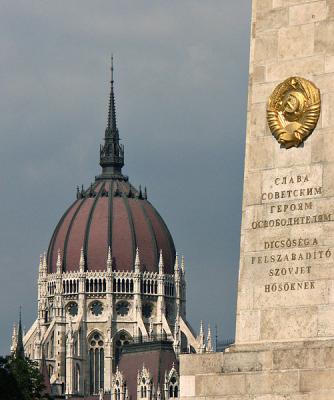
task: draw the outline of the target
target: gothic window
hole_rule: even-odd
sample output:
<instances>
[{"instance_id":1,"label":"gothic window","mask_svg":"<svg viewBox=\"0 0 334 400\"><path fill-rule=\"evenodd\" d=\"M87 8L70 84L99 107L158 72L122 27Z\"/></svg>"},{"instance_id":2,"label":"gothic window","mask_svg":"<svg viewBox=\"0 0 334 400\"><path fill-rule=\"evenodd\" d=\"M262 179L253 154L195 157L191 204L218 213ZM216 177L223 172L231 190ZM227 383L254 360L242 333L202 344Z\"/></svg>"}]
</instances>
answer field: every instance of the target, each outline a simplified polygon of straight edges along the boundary
<instances>
[{"instance_id":1,"label":"gothic window","mask_svg":"<svg viewBox=\"0 0 334 400\"><path fill-rule=\"evenodd\" d=\"M143 366L141 371L138 371L137 380L137 397L143 399L151 399L152 393L152 377L149 371Z\"/></svg>"},{"instance_id":2,"label":"gothic window","mask_svg":"<svg viewBox=\"0 0 334 400\"><path fill-rule=\"evenodd\" d=\"M179 397L179 376L177 371L173 365L172 369L170 371L168 375L166 372L165 379L166 397L170 399L174 399Z\"/></svg>"},{"instance_id":3,"label":"gothic window","mask_svg":"<svg viewBox=\"0 0 334 400\"><path fill-rule=\"evenodd\" d=\"M73 317L75 317L78 313L78 304L75 302L70 302L67 307L68 313Z\"/></svg>"},{"instance_id":4,"label":"gothic window","mask_svg":"<svg viewBox=\"0 0 334 400\"><path fill-rule=\"evenodd\" d=\"M116 400L124 400L128 399L126 382L125 382L123 374L119 371L118 367L117 366L116 372L113 376L112 382L113 392L113 399Z\"/></svg>"},{"instance_id":5,"label":"gothic window","mask_svg":"<svg viewBox=\"0 0 334 400\"><path fill-rule=\"evenodd\" d=\"M103 310L103 306L101 302L97 301L96 301L91 304L90 308L93 315L97 316L101 315Z\"/></svg>"},{"instance_id":6,"label":"gothic window","mask_svg":"<svg viewBox=\"0 0 334 400\"><path fill-rule=\"evenodd\" d=\"M75 365L74 378L74 390L77 394L79 392L80 388L80 368L78 364Z\"/></svg>"},{"instance_id":7,"label":"gothic window","mask_svg":"<svg viewBox=\"0 0 334 400\"><path fill-rule=\"evenodd\" d=\"M50 357L51 359L54 355L54 332L53 332L51 337L50 348Z\"/></svg>"},{"instance_id":8,"label":"gothic window","mask_svg":"<svg viewBox=\"0 0 334 400\"><path fill-rule=\"evenodd\" d=\"M95 332L91 337L89 343L89 367L90 389L90 394L98 394L100 389L104 389L104 344L103 339L100 333Z\"/></svg>"},{"instance_id":9,"label":"gothic window","mask_svg":"<svg viewBox=\"0 0 334 400\"><path fill-rule=\"evenodd\" d=\"M125 331L122 331L118 332L114 339L115 353L115 368L118 364L120 359L121 351L123 346L128 344L132 342L133 340L129 333Z\"/></svg>"},{"instance_id":10,"label":"gothic window","mask_svg":"<svg viewBox=\"0 0 334 400\"><path fill-rule=\"evenodd\" d=\"M142 307L142 314L144 318L150 318L152 314L153 308L152 304L150 303L145 303Z\"/></svg>"},{"instance_id":11,"label":"gothic window","mask_svg":"<svg viewBox=\"0 0 334 400\"><path fill-rule=\"evenodd\" d=\"M130 306L128 302L124 301L121 301L116 304L116 309L117 315L123 316L128 315Z\"/></svg>"},{"instance_id":12,"label":"gothic window","mask_svg":"<svg viewBox=\"0 0 334 400\"><path fill-rule=\"evenodd\" d=\"M178 398L178 384L177 380L175 376L174 376L170 379L169 386L169 398Z\"/></svg>"}]
</instances>

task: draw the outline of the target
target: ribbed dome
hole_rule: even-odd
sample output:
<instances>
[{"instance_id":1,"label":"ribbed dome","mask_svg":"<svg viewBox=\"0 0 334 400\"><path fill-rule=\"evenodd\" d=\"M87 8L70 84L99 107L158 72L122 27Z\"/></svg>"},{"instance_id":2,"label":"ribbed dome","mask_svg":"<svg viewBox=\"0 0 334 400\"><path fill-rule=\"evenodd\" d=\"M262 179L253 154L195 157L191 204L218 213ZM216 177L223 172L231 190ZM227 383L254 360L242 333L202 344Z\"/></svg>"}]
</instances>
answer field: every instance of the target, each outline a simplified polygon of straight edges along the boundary
<instances>
[{"instance_id":1,"label":"ribbed dome","mask_svg":"<svg viewBox=\"0 0 334 400\"><path fill-rule=\"evenodd\" d=\"M56 227L48 249L48 269L50 274L56 272L56 261L59 248L61 253L64 272L74 272L79 270L80 251L83 247L86 264L86 270L106 270L107 253L109 245L112 252L114 270L133 271L136 250L138 246L142 271L158 272L159 253L161 249L164 260L164 272L172 274L175 260L175 247L171 236L162 218L146 198L131 185L126 179L119 179L97 180L88 190L79 192L76 200L65 213Z\"/></svg>"},{"instance_id":2,"label":"ribbed dome","mask_svg":"<svg viewBox=\"0 0 334 400\"><path fill-rule=\"evenodd\" d=\"M113 269L121 271L132 271L134 266L136 250L138 246L142 271L157 272L159 255L161 249L164 261L164 272L172 274L174 270L175 250L172 238L164 222L156 210L147 200L147 196L138 191L128 182L128 178L122 174L122 168L124 164L124 148L120 141L116 120L113 73L113 62L111 68L111 82L107 126L105 132L104 145L100 146L100 164L102 168L102 172L88 190L77 193L77 199L63 215L54 232L48 250L48 271L52 273L56 272L56 264L58 249L62 257L62 267L64 272L78 271L81 249L84 251L86 270L106 270L107 254L110 246L113 259Z\"/></svg>"}]
</instances>

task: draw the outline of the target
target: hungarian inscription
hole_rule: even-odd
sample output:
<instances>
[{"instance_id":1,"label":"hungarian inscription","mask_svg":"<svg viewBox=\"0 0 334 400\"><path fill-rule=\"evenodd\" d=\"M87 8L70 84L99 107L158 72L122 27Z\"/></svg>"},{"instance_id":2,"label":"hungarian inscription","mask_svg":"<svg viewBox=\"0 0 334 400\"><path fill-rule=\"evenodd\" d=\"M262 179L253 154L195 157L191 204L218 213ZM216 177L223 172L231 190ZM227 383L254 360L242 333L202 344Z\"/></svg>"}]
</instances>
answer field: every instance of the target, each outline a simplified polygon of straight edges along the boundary
<instances>
[{"instance_id":1,"label":"hungarian inscription","mask_svg":"<svg viewBox=\"0 0 334 400\"><path fill-rule=\"evenodd\" d=\"M314 278L313 267L315 263L318 265L324 262L333 262L332 248L326 248L320 243L321 239L314 234L316 230L311 228L311 224L326 223L334 221L334 213L330 210L324 210L316 204L322 196L323 190L322 184L318 184L321 179L321 172L316 166L313 172L310 168L307 173L292 173L279 176L271 175L270 180L266 179L261 192L261 208L256 210L256 216L250 220L249 229L254 230L268 229L263 245L263 249L249 256L250 264L262 268L267 281L263 283L263 292L267 294L296 292L301 291L311 291L317 289L317 282ZM294 229L301 225L305 225L303 236L293 235ZM286 235L282 234L282 238L277 239L277 228L280 233L286 231ZM273 240L270 239L270 232L273 232Z\"/></svg>"}]
</instances>

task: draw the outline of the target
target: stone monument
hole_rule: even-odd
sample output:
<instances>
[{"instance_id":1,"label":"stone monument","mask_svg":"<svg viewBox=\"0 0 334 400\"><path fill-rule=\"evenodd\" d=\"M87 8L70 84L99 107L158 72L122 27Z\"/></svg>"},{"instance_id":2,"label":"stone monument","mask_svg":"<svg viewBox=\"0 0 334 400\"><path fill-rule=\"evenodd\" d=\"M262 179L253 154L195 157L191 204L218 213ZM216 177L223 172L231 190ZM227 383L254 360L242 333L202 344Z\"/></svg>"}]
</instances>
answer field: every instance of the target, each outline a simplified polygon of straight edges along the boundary
<instances>
[{"instance_id":1,"label":"stone monument","mask_svg":"<svg viewBox=\"0 0 334 400\"><path fill-rule=\"evenodd\" d=\"M289 400L334 400L334 0L253 0L248 110L238 290L236 332L235 344L224 352L181 357L181 395L182 399Z\"/></svg>"}]
</instances>

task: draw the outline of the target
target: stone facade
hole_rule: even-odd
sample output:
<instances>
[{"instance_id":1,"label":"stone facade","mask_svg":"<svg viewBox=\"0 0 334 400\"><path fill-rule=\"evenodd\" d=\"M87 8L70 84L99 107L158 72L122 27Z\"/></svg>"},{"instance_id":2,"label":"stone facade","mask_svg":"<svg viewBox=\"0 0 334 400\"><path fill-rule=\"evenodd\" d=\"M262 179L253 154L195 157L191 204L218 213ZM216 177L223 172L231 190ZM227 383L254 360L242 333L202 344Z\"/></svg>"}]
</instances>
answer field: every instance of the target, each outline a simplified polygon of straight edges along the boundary
<instances>
[{"instance_id":1,"label":"stone facade","mask_svg":"<svg viewBox=\"0 0 334 400\"><path fill-rule=\"evenodd\" d=\"M334 196L334 120L333 116L334 86L333 36L334 32L334 2L330 0L253 0L252 23L245 165L236 330L236 343L222 354L181 356L181 398L188 399L280 400L328 400L334 398L334 367L332 357L334 353ZM266 120L266 109L268 98L279 83L294 75L310 80L320 89L322 110L316 129L301 146L288 149L282 148L271 133Z\"/></svg>"}]
</instances>

